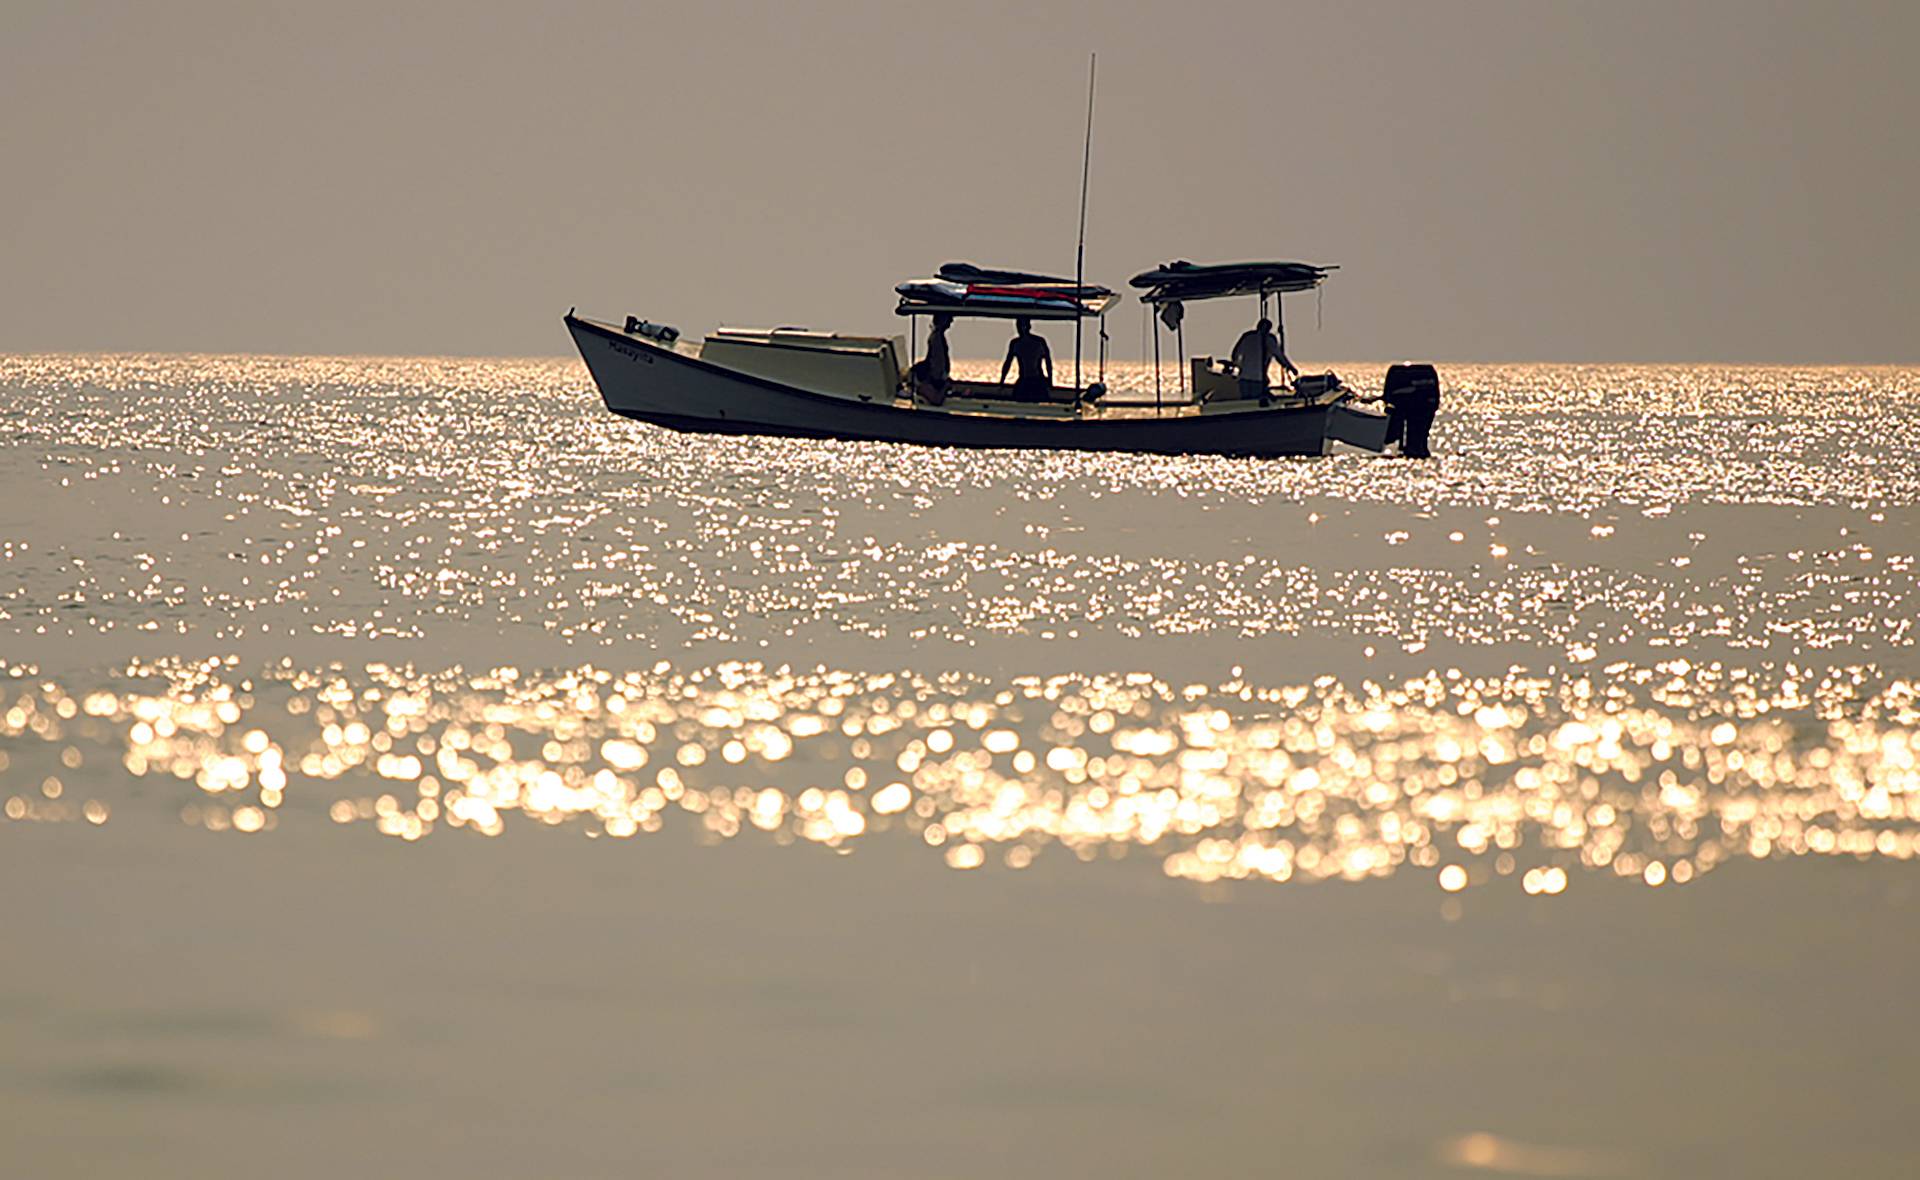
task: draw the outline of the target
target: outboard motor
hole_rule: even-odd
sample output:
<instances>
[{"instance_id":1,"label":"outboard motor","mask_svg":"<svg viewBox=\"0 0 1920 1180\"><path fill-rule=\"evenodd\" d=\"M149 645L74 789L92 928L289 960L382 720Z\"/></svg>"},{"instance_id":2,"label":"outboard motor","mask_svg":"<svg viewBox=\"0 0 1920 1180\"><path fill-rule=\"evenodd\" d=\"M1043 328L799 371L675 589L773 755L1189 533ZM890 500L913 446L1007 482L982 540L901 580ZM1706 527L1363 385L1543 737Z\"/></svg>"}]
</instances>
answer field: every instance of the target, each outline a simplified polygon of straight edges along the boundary
<instances>
[{"instance_id":1,"label":"outboard motor","mask_svg":"<svg viewBox=\"0 0 1920 1180\"><path fill-rule=\"evenodd\" d=\"M628 314L625 321L624 329L626 333L640 335L667 345L673 344L679 337L680 333L678 329L670 325L652 323Z\"/></svg>"},{"instance_id":2,"label":"outboard motor","mask_svg":"<svg viewBox=\"0 0 1920 1180\"><path fill-rule=\"evenodd\" d=\"M1388 442L1401 441L1401 455L1412 458L1430 458L1429 434L1440 403L1440 386L1436 371L1430 363L1395 364L1389 368L1384 385L1383 399L1389 409Z\"/></svg>"}]
</instances>

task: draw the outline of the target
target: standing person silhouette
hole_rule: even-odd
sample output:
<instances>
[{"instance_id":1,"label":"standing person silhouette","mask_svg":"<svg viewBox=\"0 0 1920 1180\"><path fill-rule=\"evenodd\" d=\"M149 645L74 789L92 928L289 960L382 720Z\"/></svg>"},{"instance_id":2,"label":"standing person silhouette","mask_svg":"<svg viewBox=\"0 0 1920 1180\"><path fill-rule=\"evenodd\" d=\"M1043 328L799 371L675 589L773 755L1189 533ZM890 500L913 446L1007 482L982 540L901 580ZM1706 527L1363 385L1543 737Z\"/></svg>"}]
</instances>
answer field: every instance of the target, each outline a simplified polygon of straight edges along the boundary
<instances>
[{"instance_id":1,"label":"standing person silhouette","mask_svg":"<svg viewBox=\"0 0 1920 1180\"><path fill-rule=\"evenodd\" d=\"M1274 335L1272 320L1262 317L1254 328L1242 334L1234 346L1232 356L1238 377L1240 396L1244 399L1264 399L1269 393L1268 375L1270 362L1276 360L1287 373L1297 376L1298 371L1285 353L1283 343Z\"/></svg>"},{"instance_id":2,"label":"standing person silhouette","mask_svg":"<svg viewBox=\"0 0 1920 1180\"><path fill-rule=\"evenodd\" d=\"M1046 402L1052 399L1053 369L1049 346L1045 339L1031 333L1031 320L1026 317L1016 318L1016 334L1010 342L999 379L1001 385L1005 384L1009 370L1018 362L1018 373L1013 389L1014 399L1023 401Z\"/></svg>"}]
</instances>

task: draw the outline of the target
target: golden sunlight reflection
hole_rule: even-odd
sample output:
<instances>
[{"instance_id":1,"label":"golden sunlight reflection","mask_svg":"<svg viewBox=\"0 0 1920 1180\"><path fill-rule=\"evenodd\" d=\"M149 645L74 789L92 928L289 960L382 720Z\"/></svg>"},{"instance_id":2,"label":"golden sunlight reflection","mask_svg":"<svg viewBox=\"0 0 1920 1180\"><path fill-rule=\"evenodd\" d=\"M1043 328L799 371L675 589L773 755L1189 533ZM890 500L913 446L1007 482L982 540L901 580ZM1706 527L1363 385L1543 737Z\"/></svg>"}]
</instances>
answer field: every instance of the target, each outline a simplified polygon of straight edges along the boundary
<instances>
[{"instance_id":1,"label":"golden sunlight reflection","mask_svg":"<svg viewBox=\"0 0 1920 1180\"><path fill-rule=\"evenodd\" d=\"M172 784L158 795L181 821L221 833L270 833L291 814L362 826L408 842L451 830L496 836L515 823L573 827L592 837L629 838L685 822L711 839L760 838L841 848L894 832L922 843L955 869L1024 868L1049 851L1085 860L1149 849L1169 875L1198 881L1368 879L1414 870L1448 894L1499 881L1546 899L1576 887L1579 871L1607 873L1655 888L1679 887L1731 860L1814 856L1909 859L1920 852L1920 697L1913 681L1876 679L1868 669L1796 670L1762 684L1750 671L1683 662L1607 668L1601 678L1477 677L1438 671L1399 684L1175 685L1146 674L989 680L726 665L693 671L421 672L374 664L354 671L276 666L248 677L230 661L128 665L113 688L77 694L22 667L0 682L0 755L6 820L106 823L156 795L135 783Z\"/></svg>"}]
</instances>

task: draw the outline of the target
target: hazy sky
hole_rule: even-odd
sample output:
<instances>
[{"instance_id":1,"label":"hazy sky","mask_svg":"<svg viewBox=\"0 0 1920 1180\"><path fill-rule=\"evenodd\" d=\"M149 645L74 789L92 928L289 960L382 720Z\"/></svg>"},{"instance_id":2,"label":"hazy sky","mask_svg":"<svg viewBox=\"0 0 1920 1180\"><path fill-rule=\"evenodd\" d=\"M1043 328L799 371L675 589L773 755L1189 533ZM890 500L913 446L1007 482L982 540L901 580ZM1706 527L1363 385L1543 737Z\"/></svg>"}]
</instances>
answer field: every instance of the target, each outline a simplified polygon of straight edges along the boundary
<instances>
[{"instance_id":1,"label":"hazy sky","mask_svg":"<svg viewBox=\"0 0 1920 1180\"><path fill-rule=\"evenodd\" d=\"M1296 358L1920 362L1920 236L1913 212L1920 183L1920 4L1616 3L1112 3L457 4L83 4L0 3L0 349L548 354L568 351L560 313L642 314L700 332L720 321L895 332L890 285L948 260L1072 269L1087 50L1100 51L1088 277L1114 285L1160 260L1281 257L1340 264L1315 332L1312 297L1288 300ZM1141 312L1130 302L1113 321L1116 356L1139 353ZM1243 310L1215 309L1201 324L1224 334ZM989 352L1000 334L975 332L959 351Z\"/></svg>"}]
</instances>

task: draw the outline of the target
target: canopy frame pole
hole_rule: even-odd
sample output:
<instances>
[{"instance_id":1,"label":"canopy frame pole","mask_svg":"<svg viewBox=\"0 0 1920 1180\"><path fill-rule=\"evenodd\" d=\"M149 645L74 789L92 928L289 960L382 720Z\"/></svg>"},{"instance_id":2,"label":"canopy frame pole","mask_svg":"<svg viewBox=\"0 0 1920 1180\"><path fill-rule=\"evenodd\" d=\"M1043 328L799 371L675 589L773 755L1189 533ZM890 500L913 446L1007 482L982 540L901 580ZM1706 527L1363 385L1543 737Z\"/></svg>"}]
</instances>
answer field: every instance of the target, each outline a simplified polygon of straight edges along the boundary
<instances>
[{"instance_id":1,"label":"canopy frame pole","mask_svg":"<svg viewBox=\"0 0 1920 1180\"><path fill-rule=\"evenodd\" d=\"M1152 319L1153 351L1155 371L1155 403L1156 417L1160 416L1162 404L1162 372L1160 326L1158 314L1154 314L1149 317Z\"/></svg>"},{"instance_id":2,"label":"canopy frame pole","mask_svg":"<svg viewBox=\"0 0 1920 1180\"><path fill-rule=\"evenodd\" d=\"M1177 344L1179 373L1181 377L1181 386L1183 401L1191 401L1193 396L1190 387L1190 375L1188 371L1184 350L1184 324L1183 319L1175 328Z\"/></svg>"},{"instance_id":3,"label":"canopy frame pole","mask_svg":"<svg viewBox=\"0 0 1920 1180\"><path fill-rule=\"evenodd\" d=\"M1090 54L1088 103L1083 158L1083 168L1075 274L1075 300L1084 298L1080 289L1084 287L1084 260L1086 229L1086 215L1089 183L1091 139L1094 111L1095 73L1097 65L1097 53ZM1075 315L1075 378L1076 400L1083 389L1081 367L1083 326L1082 321L1084 317Z\"/></svg>"},{"instance_id":4,"label":"canopy frame pole","mask_svg":"<svg viewBox=\"0 0 1920 1180\"><path fill-rule=\"evenodd\" d=\"M1106 328L1106 312L1101 312L1098 323L1099 338L1097 381L1104 385L1105 369L1105 364L1107 356L1108 334Z\"/></svg>"},{"instance_id":5,"label":"canopy frame pole","mask_svg":"<svg viewBox=\"0 0 1920 1180\"><path fill-rule=\"evenodd\" d=\"M1267 388L1267 381L1271 363L1275 358L1266 357L1266 341L1263 335L1261 342L1261 349L1263 362L1259 377L1263 389ZM1268 319L1272 313L1269 308L1269 292L1263 283L1259 293L1260 319ZM1273 299L1277 302L1279 296L1275 295Z\"/></svg>"},{"instance_id":6,"label":"canopy frame pole","mask_svg":"<svg viewBox=\"0 0 1920 1180\"><path fill-rule=\"evenodd\" d=\"M1280 346L1282 355L1286 355L1286 346L1284 312L1284 301L1282 295L1276 292L1274 298L1274 305L1273 316L1276 333L1276 338ZM1290 393L1294 390L1287 373L1283 367L1282 376L1282 382L1289 382L1286 387Z\"/></svg>"}]
</instances>

